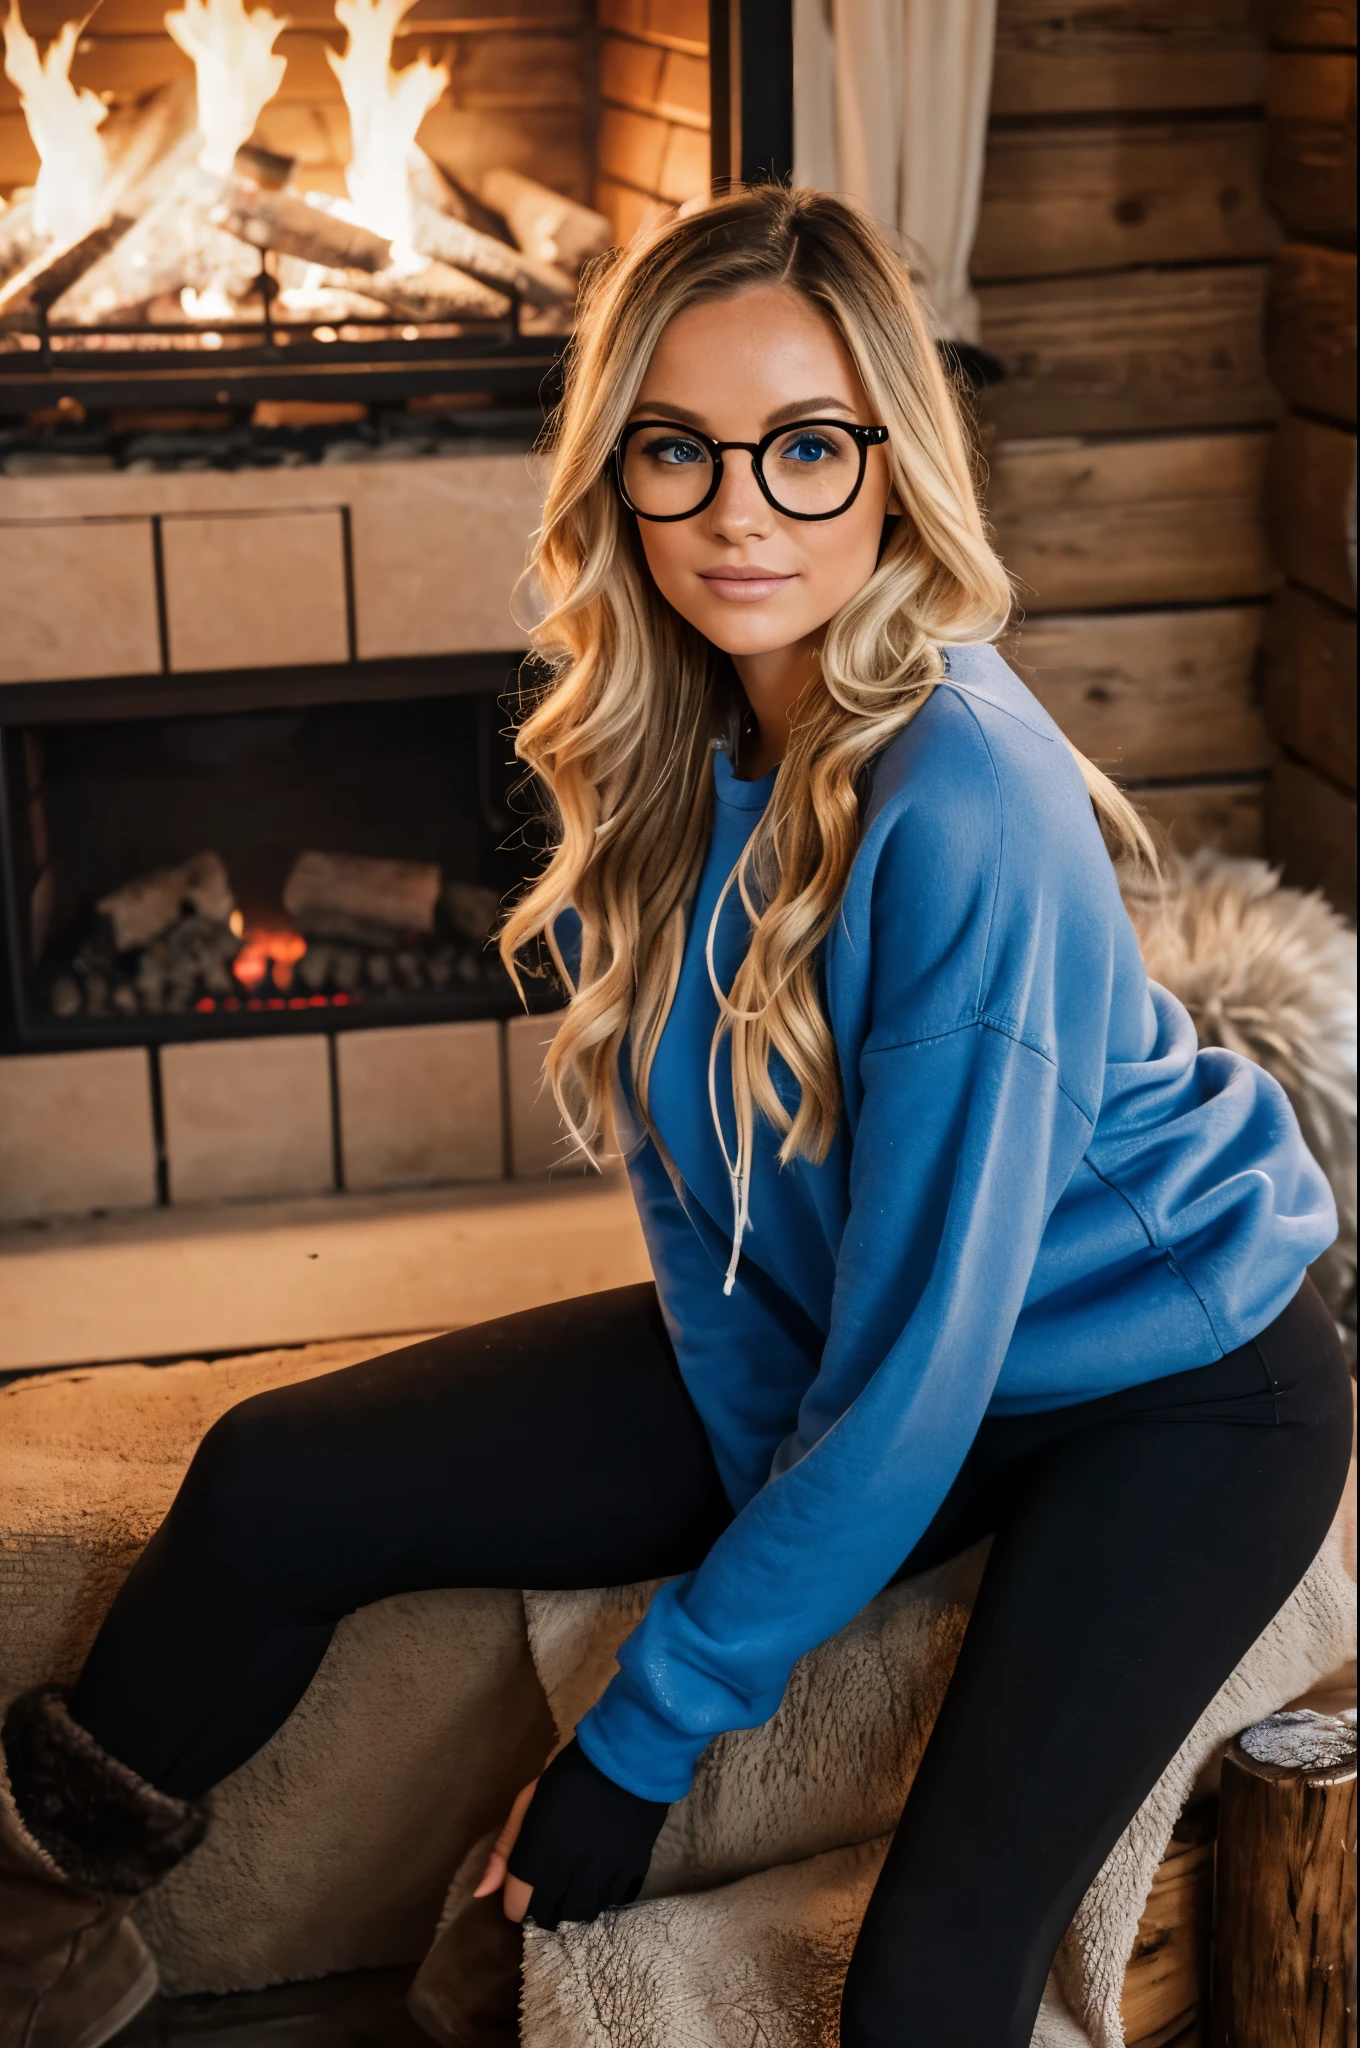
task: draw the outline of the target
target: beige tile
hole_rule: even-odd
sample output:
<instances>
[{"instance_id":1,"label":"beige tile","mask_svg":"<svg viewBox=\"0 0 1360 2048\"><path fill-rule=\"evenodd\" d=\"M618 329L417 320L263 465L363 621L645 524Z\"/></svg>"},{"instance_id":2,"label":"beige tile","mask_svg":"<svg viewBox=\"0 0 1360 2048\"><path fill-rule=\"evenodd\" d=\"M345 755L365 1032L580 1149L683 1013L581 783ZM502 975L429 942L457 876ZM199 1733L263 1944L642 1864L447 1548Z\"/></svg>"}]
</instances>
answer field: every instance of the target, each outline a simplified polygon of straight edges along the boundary
<instances>
[{"instance_id":1,"label":"beige tile","mask_svg":"<svg viewBox=\"0 0 1360 2048\"><path fill-rule=\"evenodd\" d=\"M569 1136L543 1075L543 1059L560 1021L552 1014L512 1018L506 1027L507 1088L509 1101L511 1171L515 1178L539 1177L552 1172L573 1174L589 1170L587 1163L573 1151Z\"/></svg>"},{"instance_id":2,"label":"beige tile","mask_svg":"<svg viewBox=\"0 0 1360 2048\"><path fill-rule=\"evenodd\" d=\"M342 516L335 506L273 513L248 513L238 516L175 516L164 519L162 535L171 670L186 671L339 662L348 659Z\"/></svg>"},{"instance_id":3,"label":"beige tile","mask_svg":"<svg viewBox=\"0 0 1360 2048\"><path fill-rule=\"evenodd\" d=\"M167 1046L161 1052L161 1075L171 1202L187 1203L319 1193L334 1186L328 1047L325 1036L309 1034Z\"/></svg>"},{"instance_id":4,"label":"beige tile","mask_svg":"<svg viewBox=\"0 0 1360 2048\"><path fill-rule=\"evenodd\" d=\"M337 1039L342 1158L347 1191L358 1192L499 1179L504 1171L500 1025L492 1020L346 1032Z\"/></svg>"},{"instance_id":5,"label":"beige tile","mask_svg":"<svg viewBox=\"0 0 1360 2048\"><path fill-rule=\"evenodd\" d=\"M151 523L146 517L122 520L57 522L27 526L0 525L0 588L4 594L3 630L0 634L0 684L155 672L161 669Z\"/></svg>"},{"instance_id":6,"label":"beige tile","mask_svg":"<svg viewBox=\"0 0 1360 2048\"><path fill-rule=\"evenodd\" d=\"M519 649L526 643L525 629L516 620L511 598L525 566L530 540L541 516L542 496L528 455L493 454L397 465L377 464L344 472L353 525L357 650L360 658Z\"/></svg>"},{"instance_id":7,"label":"beige tile","mask_svg":"<svg viewBox=\"0 0 1360 2048\"><path fill-rule=\"evenodd\" d=\"M126 1048L0 1058L0 1218L15 1220L154 1206L156 1199L155 1157L148 1060L142 1048Z\"/></svg>"}]
</instances>

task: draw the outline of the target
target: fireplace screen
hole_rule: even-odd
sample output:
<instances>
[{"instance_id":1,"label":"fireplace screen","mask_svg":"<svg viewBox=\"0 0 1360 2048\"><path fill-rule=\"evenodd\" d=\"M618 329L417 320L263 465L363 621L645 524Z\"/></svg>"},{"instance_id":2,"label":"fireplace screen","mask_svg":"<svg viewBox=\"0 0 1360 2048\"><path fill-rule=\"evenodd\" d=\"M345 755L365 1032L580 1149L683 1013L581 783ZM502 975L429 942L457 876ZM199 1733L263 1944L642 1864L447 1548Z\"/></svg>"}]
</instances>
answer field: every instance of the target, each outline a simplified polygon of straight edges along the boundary
<instances>
[{"instance_id":1,"label":"fireplace screen","mask_svg":"<svg viewBox=\"0 0 1360 2048\"><path fill-rule=\"evenodd\" d=\"M513 1015L520 1005L488 939L502 898L526 878L536 852L532 803L514 792L523 772L512 760L503 699L480 690L469 694L197 716L54 723L6 730L4 881L9 900L14 1023L19 1044L50 1047L283 1030ZM557 1000L548 982L530 985L543 1007Z\"/></svg>"}]
</instances>

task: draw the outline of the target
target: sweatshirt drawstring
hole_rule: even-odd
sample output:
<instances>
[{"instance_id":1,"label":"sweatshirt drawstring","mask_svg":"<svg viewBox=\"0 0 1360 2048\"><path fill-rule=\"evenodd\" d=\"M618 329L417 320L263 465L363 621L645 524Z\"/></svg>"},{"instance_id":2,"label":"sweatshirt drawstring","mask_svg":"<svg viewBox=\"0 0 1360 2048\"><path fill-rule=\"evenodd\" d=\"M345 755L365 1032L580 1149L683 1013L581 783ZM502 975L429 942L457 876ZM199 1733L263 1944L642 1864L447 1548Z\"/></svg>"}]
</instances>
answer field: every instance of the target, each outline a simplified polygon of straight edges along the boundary
<instances>
[{"instance_id":1,"label":"sweatshirt drawstring","mask_svg":"<svg viewBox=\"0 0 1360 2048\"><path fill-rule=\"evenodd\" d=\"M751 1131L745 1128L736 1097L734 1068L733 1105L736 1136L735 1157L728 1154L717 1098L717 1056L726 1015L730 1032L730 1000L718 981L714 957L715 934L723 906L749 851L749 841L719 893L706 936L705 955L709 979L719 1007L719 1023L710 1042L708 1069L708 1092L712 1121L727 1171L733 1208L733 1232L731 1253L723 1285L724 1297L732 1294L744 1236L749 1226L749 1194Z\"/></svg>"}]
</instances>

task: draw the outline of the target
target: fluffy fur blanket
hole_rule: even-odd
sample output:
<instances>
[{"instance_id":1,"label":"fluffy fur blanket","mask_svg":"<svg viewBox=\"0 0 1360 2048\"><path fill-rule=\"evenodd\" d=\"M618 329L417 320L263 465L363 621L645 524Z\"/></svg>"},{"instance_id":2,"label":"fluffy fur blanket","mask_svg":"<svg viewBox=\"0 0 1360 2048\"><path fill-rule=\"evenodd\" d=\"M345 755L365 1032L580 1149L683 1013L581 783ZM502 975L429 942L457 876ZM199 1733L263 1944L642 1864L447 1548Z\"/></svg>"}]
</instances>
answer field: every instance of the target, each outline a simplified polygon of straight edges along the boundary
<instances>
[{"instance_id":1,"label":"fluffy fur blanket","mask_svg":"<svg viewBox=\"0 0 1360 2048\"><path fill-rule=\"evenodd\" d=\"M892 1588L797 1668L776 1718L761 1729L727 1735L707 1750L690 1796L673 1809L657 1845L641 1904L588 1926L528 1934L521 2033L525 2048L779 2048L835 2048L840 1987L863 1911L958 1653L982 1550L940 1571ZM1145 1802L1087 1894L1061 1949L1033 2039L1036 2048L1124 2048L1119 2002L1139 1920L1180 1810L1229 1738L1316 1683L1355 1650L1354 1513L1349 1501L1308 1575L1223 1688ZM653 1586L597 1594L528 1594L530 1643L563 1739L613 1671L612 1651L642 1615Z\"/></svg>"},{"instance_id":2,"label":"fluffy fur blanket","mask_svg":"<svg viewBox=\"0 0 1360 2048\"><path fill-rule=\"evenodd\" d=\"M798 1668L777 1717L764 1729L726 1737L707 1752L691 1795L673 1811L656 1849L642 1904L590 1926L528 1936L522 2040L536 2048L833 2048L840 1984L870 1890L959 1649L978 1554L939 1574L891 1589ZM1354 934L1320 897L1285 888L1266 863L1205 853L1170 863L1160 883L1125 876L1125 894L1150 974L1187 1004L1203 1043L1225 1045L1263 1064L1289 1092L1309 1143L1336 1188L1342 1232L1315 1274L1339 1321L1354 1333L1356 1253L1356 986ZM1034 2038L1035 2048L1121 2048L1120 1995L1139 1920L1180 1809L1230 1737L1298 1695L1355 1650L1353 1494L1337 1525L1305 1580L1208 1709L1128 1829L1087 1894L1058 1956ZM651 1587L606 1594L526 1596L531 1645L563 1738L609 1678L613 1650L644 1611Z\"/></svg>"}]
</instances>

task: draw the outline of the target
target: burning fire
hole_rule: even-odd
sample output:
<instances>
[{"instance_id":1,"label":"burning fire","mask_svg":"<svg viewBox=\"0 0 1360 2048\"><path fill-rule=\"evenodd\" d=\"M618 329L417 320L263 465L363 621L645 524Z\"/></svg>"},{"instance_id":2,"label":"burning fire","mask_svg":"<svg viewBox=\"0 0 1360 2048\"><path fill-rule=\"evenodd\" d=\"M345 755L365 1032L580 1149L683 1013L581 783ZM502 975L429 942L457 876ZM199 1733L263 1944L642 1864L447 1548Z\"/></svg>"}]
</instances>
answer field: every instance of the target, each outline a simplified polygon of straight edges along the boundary
<instances>
[{"instance_id":1,"label":"burning fire","mask_svg":"<svg viewBox=\"0 0 1360 2048\"><path fill-rule=\"evenodd\" d=\"M40 60L36 44L23 25L16 0L12 0L4 26L5 72L19 93L24 115L41 164L34 188L33 217L37 234L62 242L75 239L98 221L108 165L104 144L97 132L108 111L94 92L71 85L69 74L75 47L86 22L67 21Z\"/></svg>"},{"instance_id":2,"label":"burning fire","mask_svg":"<svg viewBox=\"0 0 1360 2048\"><path fill-rule=\"evenodd\" d=\"M354 219L404 249L411 245L413 228L407 164L419 125L447 87L451 75L446 64L434 64L423 54L399 72L390 68L394 33L415 0L335 0L335 13L349 35L342 57L327 49L327 58L338 80L350 117L352 154L345 178Z\"/></svg>"},{"instance_id":3,"label":"burning fire","mask_svg":"<svg viewBox=\"0 0 1360 2048\"><path fill-rule=\"evenodd\" d=\"M262 108L277 93L286 69L286 58L273 54L273 44L287 23L264 6L247 12L241 0L184 0L183 8L165 14L165 28L195 64L198 101L198 126L204 142L198 160L203 169L222 178L230 174L237 149L250 138Z\"/></svg>"},{"instance_id":4,"label":"burning fire","mask_svg":"<svg viewBox=\"0 0 1360 2048\"><path fill-rule=\"evenodd\" d=\"M290 928L243 924L243 945L231 965L234 978L246 991L255 991L272 971L272 985L280 992L286 992L291 984L295 964L306 953L306 942L300 933Z\"/></svg>"}]
</instances>

